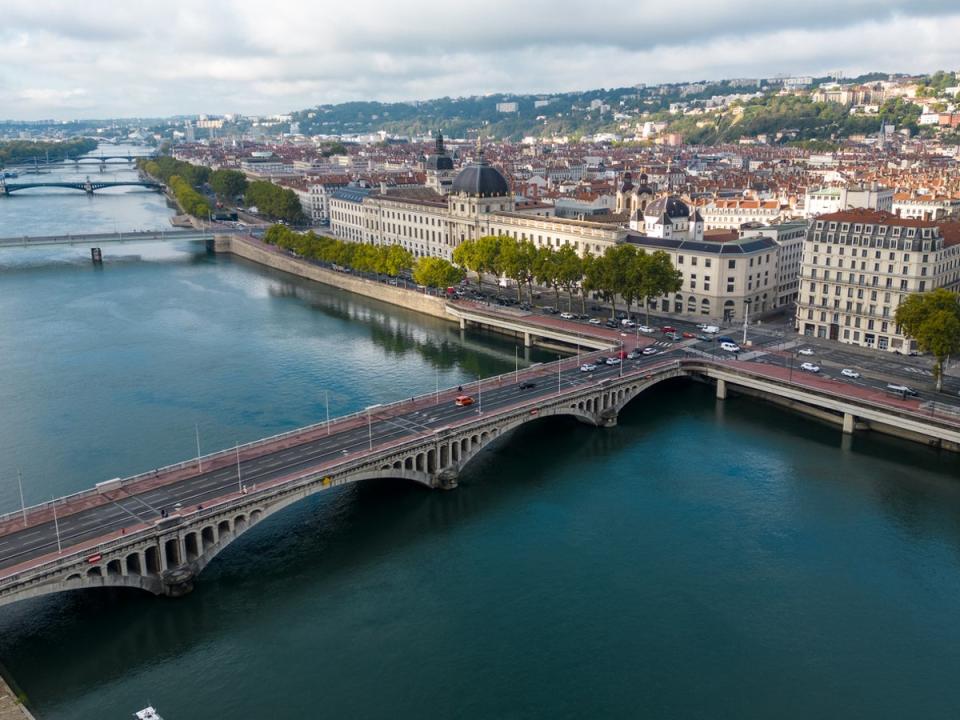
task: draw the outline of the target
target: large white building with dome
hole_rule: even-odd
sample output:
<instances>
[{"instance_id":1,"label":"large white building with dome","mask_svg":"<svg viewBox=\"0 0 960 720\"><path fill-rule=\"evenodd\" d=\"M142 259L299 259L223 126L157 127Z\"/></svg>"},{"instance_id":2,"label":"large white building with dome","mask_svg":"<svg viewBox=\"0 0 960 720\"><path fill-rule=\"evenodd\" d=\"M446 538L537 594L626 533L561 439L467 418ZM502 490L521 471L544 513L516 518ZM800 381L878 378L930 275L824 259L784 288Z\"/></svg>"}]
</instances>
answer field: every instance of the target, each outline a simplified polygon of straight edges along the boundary
<instances>
[{"instance_id":1,"label":"large white building with dome","mask_svg":"<svg viewBox=\"0 0 960 720\"><path fill-rule=\"evenodd\" d=\"M764 312L777 307L777 264L780 247L774 239L760 237L738 238L729 233L718 235L705 234L703 218L674 193L657 194L642 174L638 186L627 173L617 195L617 213L606 222L565 219L548 216L542 206L526 207L516 199L505 177L478 152L475 159L454 175L438 134L436 153L425 160L428 188L344 188L333 193L329 202L332 234L346 240L382 245L398 244L417 257L440 257L451 261L454 249L463 241L490 235L507 236L556 249L568 244L581 256L587 251L599 256L611 245L628 242L648 252L664 250L682 275L682 291L651 303L660 311L736 321L748 313Z\"/></svg>"}]
</instances>

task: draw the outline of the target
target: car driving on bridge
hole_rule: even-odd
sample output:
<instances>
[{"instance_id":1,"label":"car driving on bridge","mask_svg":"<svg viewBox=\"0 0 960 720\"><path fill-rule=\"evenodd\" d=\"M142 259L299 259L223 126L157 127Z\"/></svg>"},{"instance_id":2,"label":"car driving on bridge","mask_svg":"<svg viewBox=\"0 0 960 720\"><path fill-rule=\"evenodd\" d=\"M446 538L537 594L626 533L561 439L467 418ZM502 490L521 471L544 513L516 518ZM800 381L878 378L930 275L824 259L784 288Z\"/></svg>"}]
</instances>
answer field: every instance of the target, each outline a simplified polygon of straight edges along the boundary
<instances>
[{"instance_id":1,"label":"car driving on bridge","mask_svg":"<svg viewBox=\"0 0 960 720\"><path fill-rule=\"evenodd\" d=\"M467 395L460 395L456 397L455 402L455 406L468 406L474 404L474 397Z\"/></svg>"}]
</instances>

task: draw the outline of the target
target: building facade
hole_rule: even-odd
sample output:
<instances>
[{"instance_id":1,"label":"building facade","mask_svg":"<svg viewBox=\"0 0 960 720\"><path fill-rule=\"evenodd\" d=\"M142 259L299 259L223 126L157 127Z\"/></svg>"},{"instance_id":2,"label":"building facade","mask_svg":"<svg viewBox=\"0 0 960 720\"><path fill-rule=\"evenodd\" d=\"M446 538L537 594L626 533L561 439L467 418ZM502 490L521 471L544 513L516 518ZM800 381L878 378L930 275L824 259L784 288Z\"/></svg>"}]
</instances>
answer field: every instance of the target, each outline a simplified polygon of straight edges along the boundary
<instances>
[{"instance_id":1,"label":"building facade","mask_svg":"<svg viewBox=\"0 0 960 720\"><path fill-rule=\"evenodd\" d=\"M879 186L876 182L869 185L862 184L846 187L828 187L816 189L808 189L805 194L804 209L804 216L808 218L814 217L824 214L859 208L887 212L893 212L893 199L894 193L892 189Z\"/></svg>"},{"instance_id":2,"label":"building facade","mask_svg":"<svg viewBox=\"0 0 960 720\"><path fill-rule=\"evenodd\" d=\"M770 237L778 246L776 281L777 307L784 307L797 301L804 243L807 234L808 224L804 220L760 227L745 227L740 230L741 237Z\"/></svg>"},{"instance_id":3,"label":"building facade","mask_svg":"<svg viewBox=\"0 0 960 720\"><path fill-rule=\"evenodd\" d=\"M960 243L946 242L936 222L898 217L894 214L864 210L849 210L820 216L812 223L805 240L796 317L797 329L803 334L876 349L903 352L917 349L914 341L904 336L895 320L896 308L910 294L942 288L956 289L960 284Z\"/></svg>"}]
</instances>

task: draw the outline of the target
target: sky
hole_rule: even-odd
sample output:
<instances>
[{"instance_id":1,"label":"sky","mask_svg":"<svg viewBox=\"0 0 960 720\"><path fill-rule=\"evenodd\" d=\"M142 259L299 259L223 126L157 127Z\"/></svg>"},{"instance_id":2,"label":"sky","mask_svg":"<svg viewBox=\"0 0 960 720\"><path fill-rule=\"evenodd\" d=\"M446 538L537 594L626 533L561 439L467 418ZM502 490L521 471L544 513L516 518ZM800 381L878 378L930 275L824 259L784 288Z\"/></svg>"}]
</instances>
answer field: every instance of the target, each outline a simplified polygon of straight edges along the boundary
<instances>
[{"instance_id":1,"label":"sky","mask_svg":"<svg viewBox=\"0 0 960 720\"><path fill-rule=\"evenodd\" d=\"M204 113L272 114L351 100L408 100L493 93L555 92L710 79L842 73L848 76L870 71L920 73L939 69L960 70L960 3L956 0L675 0L551 0L489 0L467 3L425 0L172 0L154 4L138 0L0 0L0 119L151 117Z\"/></svg>"}]
</instances>

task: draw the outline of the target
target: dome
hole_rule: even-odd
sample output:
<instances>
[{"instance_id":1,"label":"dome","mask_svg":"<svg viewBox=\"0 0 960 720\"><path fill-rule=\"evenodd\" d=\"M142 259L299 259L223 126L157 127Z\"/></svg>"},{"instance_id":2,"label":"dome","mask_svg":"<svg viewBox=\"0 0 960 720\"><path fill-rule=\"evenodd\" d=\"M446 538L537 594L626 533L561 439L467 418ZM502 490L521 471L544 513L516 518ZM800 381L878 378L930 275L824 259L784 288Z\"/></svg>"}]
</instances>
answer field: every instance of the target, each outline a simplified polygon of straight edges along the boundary
<instances>
[{"instance_id":1,"label":"dome","mask_svg":"<svg viewBox=\"0 0 960 720\"><path fill-rule=\"evenodd\" d=\"M452 158L445 154L442 155L431 155L427 157L425 164L425 170L442 171L454 170L454 164Z\"/></svg>"},{"instance_id":2,"label":"dome","mask_svg":"<svg viewBox=\"0 0 960 720\"><path fill-rule=\"evenodd\" d=\"M623 179L623 183L621 187L620 192L625 194L630 192L633 188L632 177L632 173L628 171L624 173Z\"/></svg>"},{"instance_id":3,"label":"dome","mask_svg":"<svg viewBox=\"0 0 960 720\"><path fill-rule=\"evenodd\" d=\"M668 218L689 218L690 214L689 207L678 197L673 195L668 197L662 197L654 201L647 206L645 213L648 217L658 217L665 213Z\"/></svg>"},{"instance_id":4,"label":"dome","mask_svg":"<svg viewBox=\"0 0 960 720\"><path fill-rule=\"evenodd\" d=\"M504 176L495 168L488 163L481 157L478 161L464 168L456 177L453 182L451 192L455 194L461 193L476 197L498 197L510 195L510 187Z\"/></svg>"}]
</instances>

